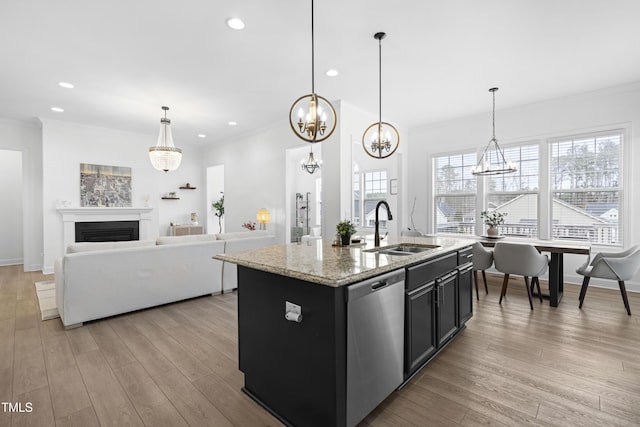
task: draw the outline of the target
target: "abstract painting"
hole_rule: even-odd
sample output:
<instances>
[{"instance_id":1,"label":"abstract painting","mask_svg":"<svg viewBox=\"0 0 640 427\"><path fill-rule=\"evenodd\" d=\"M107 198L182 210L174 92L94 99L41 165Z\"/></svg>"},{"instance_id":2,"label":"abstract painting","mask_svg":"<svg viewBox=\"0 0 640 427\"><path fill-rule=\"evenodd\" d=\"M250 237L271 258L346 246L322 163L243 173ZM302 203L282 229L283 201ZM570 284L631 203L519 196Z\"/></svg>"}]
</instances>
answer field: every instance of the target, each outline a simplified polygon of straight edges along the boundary
<instances>
[{"instance_id":1,"label":"abstract painting","mask_svg":"<svg viewBox=\"0 0 640 427\"><path fill-rule=\"evenodd\" d=\"M99 165L80 163L80 205L83 207L131 207L131 167L126 167Z\"/></svg>"}]
</instances>

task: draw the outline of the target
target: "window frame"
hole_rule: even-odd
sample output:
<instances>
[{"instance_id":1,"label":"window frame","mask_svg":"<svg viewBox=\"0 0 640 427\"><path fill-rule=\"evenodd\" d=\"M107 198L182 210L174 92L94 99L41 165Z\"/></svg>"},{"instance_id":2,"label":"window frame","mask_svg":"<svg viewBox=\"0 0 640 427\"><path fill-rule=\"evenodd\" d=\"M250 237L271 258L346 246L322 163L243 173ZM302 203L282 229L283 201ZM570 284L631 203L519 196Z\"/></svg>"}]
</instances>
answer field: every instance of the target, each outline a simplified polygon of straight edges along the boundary
<instances>
[{"instance_id":1,"label":"window frame","mask_svg":"<svg viewBox=\"0 0 640 427\"><path fill-rule=\"evenodd\" d=\"M566 139L576 139L594 136L603 136L617 134L621 135L621 157L619 161L619 204L618 219L620 240L614 244L605 244L593 242L587 242L592 246L592 250L620 247L627 247L632 238L634 231L630 219L633 200L630 196L633 184L630 179L630 163L633 158L633 150L631 134L631 124L626 122L616 124L612 126L599 126L591 128L585 128L571 132L557 132L541 136L534 140L529 139L500 145L504 148L538 143L539 147L538 231L538 240L553 241L566 241L553 239L553 227L552 218L553 196L551 164L552 160L551 151L551 143ZM442 156L468 153L468 149L460 149L455 151L430 153L427 160L431 166L430 176L432 181L428 188L428 207L432 217L430 223L430 232L437 233L436 214L436 199L441 194L436 193L435 171L435 159ZM486 209L487 193L487 177L480 177L476 190L476 198L477 212ZM487 230L478 214L476 220L476 235L482 235ZM476 154L478 159L485 147L476 147ZM463 235L456 233L440 233L444 234Z\"/></svg>"},{"instance_id":2,"label":"window frame","mask_svg":"<svg viewBox=\"0 0 640 427\"><path fill-rule=\"evenodd\" d=\"M479 185L477 182L475 192L445 193L438 193L437 188L438 181L437 176L438 171L436 167L437 158L460 156L464 159L464 156L474 154L476 159L471 166L476 166L479 157L477 150L470 149L466 150L459 150L434 154L431 157L431 175L432 179L431 194L431 211L432 215L431 228L434 233L445 234L456 236L466 236L473 235L477 225L472 224L468 232L438 232L437 214L438 208L437 197L475 197L476 212L477 208L479 193ZM475 224L477 224L478 219L476 214ZM464 183L464 173L461 179ZM461 167L465 167L464 160ZM464 223L460 226L465 229Z\"/></svg>"}]
</instances>

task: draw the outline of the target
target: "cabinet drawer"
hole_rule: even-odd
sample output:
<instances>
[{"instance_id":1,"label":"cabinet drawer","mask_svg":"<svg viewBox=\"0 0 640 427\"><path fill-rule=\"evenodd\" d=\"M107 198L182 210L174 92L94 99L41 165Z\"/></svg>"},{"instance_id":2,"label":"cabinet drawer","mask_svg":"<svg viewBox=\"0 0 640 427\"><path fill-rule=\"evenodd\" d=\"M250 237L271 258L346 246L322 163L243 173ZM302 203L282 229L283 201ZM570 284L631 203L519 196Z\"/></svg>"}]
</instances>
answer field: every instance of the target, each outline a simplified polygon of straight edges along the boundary
<instances>
[{"instance_id":1,"label":"cabinet drawer","mask_svg":"<svg viewBox=\"0 0 640 427\"><path fill-rule=\"evenodd\" d=\"M472 249L473 248L469 247L463 249L458 252L458 265L463 265L465 264L473 261Z\"/></svg>"},{"instance_id":2,"label":"cabinet drawer","mask_svg":"<svg viewBox=\"0 0 640 427\"><path fill-rule=\"evenodd\" d=\"M456 252L434 259L418 265L407 268L406 281L406 287L409 291L416 288L421 285L436 279L436 278L453 270L457 267L458 255Z\"/></svg>"}]
</instances>

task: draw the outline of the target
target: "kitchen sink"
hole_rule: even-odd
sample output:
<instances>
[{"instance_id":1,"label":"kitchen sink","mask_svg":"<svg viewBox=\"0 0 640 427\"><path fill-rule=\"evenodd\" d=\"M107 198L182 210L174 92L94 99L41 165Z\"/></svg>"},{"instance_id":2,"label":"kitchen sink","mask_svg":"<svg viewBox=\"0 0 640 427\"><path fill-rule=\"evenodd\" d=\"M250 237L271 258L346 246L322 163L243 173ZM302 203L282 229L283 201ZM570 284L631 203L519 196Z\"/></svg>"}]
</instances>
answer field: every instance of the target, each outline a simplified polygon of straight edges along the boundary
<instances>
[{"instance_id":1,"label":"kitchen sink","mask_svg":"<svg viewBox=\"0 0 640 427\"><path fill-rule=\"evenodd\" d=\"M381 254L406 256L415 254L439 248L439 245L404 243L399 243L401 244L369 249L364 252L376 252Z\"/></svg>"}]
</instances>

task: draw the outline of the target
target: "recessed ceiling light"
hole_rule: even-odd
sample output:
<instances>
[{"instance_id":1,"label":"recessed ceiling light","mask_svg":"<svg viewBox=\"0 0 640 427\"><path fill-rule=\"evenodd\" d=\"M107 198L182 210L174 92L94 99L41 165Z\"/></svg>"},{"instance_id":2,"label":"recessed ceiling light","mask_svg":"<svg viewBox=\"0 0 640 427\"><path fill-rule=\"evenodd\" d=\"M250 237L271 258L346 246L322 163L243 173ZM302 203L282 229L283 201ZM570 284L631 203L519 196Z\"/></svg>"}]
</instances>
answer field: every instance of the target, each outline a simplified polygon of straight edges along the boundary
<instances>
[{"instance_id":1,"label":"recessed ceiling light","mask_svg":"<svg viewBox=\"0 0 640 427\"><path fill-rule=\"evenodd\" d=\"M245 28L245 24L241 19L237 18L229 18L226 20L226 24L231 28L235 30L241 30Z\"/></svg>"},{"instance_id":2,"label":"recessed ceiling light","mask_svg":"<svg viewBox=\"0 0 640 427\"><path fill-rule=\"evenodd\" d=\"M198 134L197 136L200 138L206 138L207 135L203 134Z\"/></svg>"},{"instance_id":3,"label":"recessed ceiling light","mask_svg":"<svg viewBox=\"0 0 640 427\"><path fill-rule=\"evenodd\" d=\"M228 125L232 126L236 126L237 124L238 123L234 121L230 121L229 120Z\"/></svg>"},{"instance_id":4,"label":"recessed ceiling light","mask_svg":"<svg viewBox=\"0 0 640 427\"><path fill-rule=\"evenodd\" d=\"M65 88L70 89L74 88L74 85L70 83L66 82L60 82L57 84L61 87Z\"/></svg>"},{"instance_id":5,"label":"recessed ceiling light","mask_svg":"<svg viewBox=\"0 0 640 427\"><path fill-rule=\"evenodd\" d=\"M65 110L59 107L51 107L51 110L55 112L61 113Z\"/></svg>"},{"instance_id":6,"label":"recessed ceiling light","mask_svg":"<svg viewBox=\"0 0 640 427\"><path fill-rule=\"evenodd\" d=\"M338 70L334 69L328 69L330 70L326 71L326 75L330 77L334 77L338 75L339 74Z\"/></svg>"}]
</instances>

